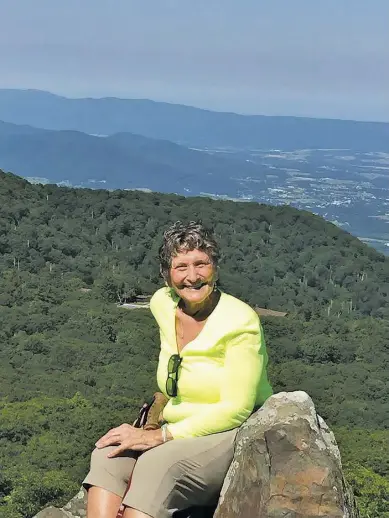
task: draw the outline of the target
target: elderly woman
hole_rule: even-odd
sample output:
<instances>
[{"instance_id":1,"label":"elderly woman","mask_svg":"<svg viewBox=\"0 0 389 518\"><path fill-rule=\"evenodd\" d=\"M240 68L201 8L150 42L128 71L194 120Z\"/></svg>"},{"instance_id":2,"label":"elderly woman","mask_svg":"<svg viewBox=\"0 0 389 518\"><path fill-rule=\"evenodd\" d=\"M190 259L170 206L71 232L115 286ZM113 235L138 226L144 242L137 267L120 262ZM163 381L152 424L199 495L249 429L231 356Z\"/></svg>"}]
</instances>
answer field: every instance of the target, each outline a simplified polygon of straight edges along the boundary
<instances>
[{"instance_id":1,"label":"elderly woman","mask_svg":"<svg viewBox=\"0 0 389 518\"><path fill-rule=\"evenodd\" d=\"M216 504L223 481L232 459L237 428L273 393L266 374L267 356L262 329L257 314L247 304L217 289L219 250L214 238L201 224L193 222L186 225L178 222L165 231L163 243L160 249L160 267L167 286L154 293L150 306L159 327L161 344L157 374L157 380L161 391L170 398L163 412L164 425L159 430L147 431L124 424L111 430L97 442L91 460L91 469L83 484L88 490L88 518L115 518L120 505L125 505L124 518L169 518L176 511ZM132 485L123 499L130 476Z\"/></svg>"}]
</instances>

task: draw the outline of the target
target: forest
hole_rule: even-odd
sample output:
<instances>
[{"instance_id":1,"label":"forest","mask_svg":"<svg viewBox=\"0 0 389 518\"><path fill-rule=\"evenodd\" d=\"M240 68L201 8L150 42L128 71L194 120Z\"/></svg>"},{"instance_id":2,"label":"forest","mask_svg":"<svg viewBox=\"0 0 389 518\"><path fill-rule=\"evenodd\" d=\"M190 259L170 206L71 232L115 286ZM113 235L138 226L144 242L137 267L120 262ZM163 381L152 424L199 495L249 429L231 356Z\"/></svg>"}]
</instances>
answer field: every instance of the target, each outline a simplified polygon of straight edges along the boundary
<instances>
[{"instance_id":1,"label":"forest","mask_svg":"<svg viewBox=\"0 0 389 518\"><path fill-rule=\"evenodd\" d=\"M174 221L201 220L215 231L223 253L220 269L221 288L254 306L286 312L286 317L262 317L270 359L269 374L275 391L306 390L313 399L319 413L333 429L341 450L345 474L357 496L362 518L389 518L389 258L318 216L286 206L276 207L135 191L73 189L51 185L33 185L11 173L0 172L0 518L30 518L47 504L60 505L72 497L77 491L88 468L89 455L95 441L112 426L131 421L143 400L155 389L155 371L159 345L156 325L147 309L126 310L120 303L137 295L149 295L162 285L156 256L164 228Z\"/></svg>"}]
</instances>

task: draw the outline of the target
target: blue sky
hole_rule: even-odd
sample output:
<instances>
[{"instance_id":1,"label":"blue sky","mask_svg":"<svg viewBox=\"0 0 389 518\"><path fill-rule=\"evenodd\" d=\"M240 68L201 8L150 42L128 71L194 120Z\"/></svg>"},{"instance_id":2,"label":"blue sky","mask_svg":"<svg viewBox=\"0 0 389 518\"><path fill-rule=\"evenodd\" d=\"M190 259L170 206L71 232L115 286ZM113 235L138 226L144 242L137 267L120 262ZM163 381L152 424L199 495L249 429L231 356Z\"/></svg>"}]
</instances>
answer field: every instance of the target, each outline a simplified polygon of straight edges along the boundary
<instances>
[{"instance_id":1,"label":"blue sky","mask_svg":"<svg viewBox=\"0 0 389 518\"><path fill-rule=\"evenodd\" d=\"M389 0L142 0L0 0L0 88L37 88L69 96L113 96L146 98L193 105L218 110L251 113L296 115L389 121Z\"/></svg>"}]
</instances>

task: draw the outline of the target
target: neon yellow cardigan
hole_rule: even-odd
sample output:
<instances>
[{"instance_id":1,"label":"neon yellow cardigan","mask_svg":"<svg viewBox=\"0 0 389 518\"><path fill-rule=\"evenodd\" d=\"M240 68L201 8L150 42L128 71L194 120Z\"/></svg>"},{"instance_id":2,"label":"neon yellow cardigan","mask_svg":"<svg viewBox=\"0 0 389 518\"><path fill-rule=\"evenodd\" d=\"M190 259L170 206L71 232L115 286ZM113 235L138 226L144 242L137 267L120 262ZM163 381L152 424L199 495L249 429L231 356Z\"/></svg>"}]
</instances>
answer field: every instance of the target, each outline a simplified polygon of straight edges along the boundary
<instances>
[{"instance_id":1,"label":"neon yellow cardigan","mask_svg":"<svg viewBox=\"0 0 389 518\"><path fill-rule=\"evenodd\" d=\"M199 335L182 349L180 354L182 361L179 372L177 397L171 398L164 409L163 416L168 424L167 428L175 439L202 436L224 431L238 427L249 417L255 407L261 405L273 392L267 378L267 353L262 329L258 316L253 309L238 299L223 292L218 303ZM171 288L162 288L155 293L151 300L150 307L160 329L161 348L157 373L158 388L166 395L167 366L170 355L178 353L175 326L175 314L179 298Z\"/></svg>"}]
</instances>

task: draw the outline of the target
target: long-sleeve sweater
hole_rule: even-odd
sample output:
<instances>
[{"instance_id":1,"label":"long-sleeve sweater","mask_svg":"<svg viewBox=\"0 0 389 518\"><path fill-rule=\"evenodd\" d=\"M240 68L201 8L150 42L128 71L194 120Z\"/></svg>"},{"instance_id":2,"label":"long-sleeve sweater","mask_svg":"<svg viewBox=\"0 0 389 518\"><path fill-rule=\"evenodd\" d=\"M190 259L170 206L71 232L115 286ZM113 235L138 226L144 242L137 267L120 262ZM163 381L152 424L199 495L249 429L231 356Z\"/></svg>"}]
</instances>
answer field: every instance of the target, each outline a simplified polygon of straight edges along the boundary
<instances>
[{"instance_id":1,"label":"long-sleeve sweater","mask_svg":"<svg viewBox=\"0 0 389 518\"><path fill-rule=\"evenodd\" d=\"M163 414L168 430L175 439L201 436L233 429L241 425L250 415L255 407L260 406L273 393L267 377L267 355L263 332L258 316L252 308L235 297L222 292L218 304L208 318L204 327L196 338L185 346L180 353L182 360L178 373L178 395L170 399L164 410ZM172 289L162 288L152 296L150 307L160 329L161 346L157 374L158 387L166 396L166 383L168 372L168 362L171 355L178 354L175 323L177 306L179 299Z\"/></svg>"}]
</instances>

